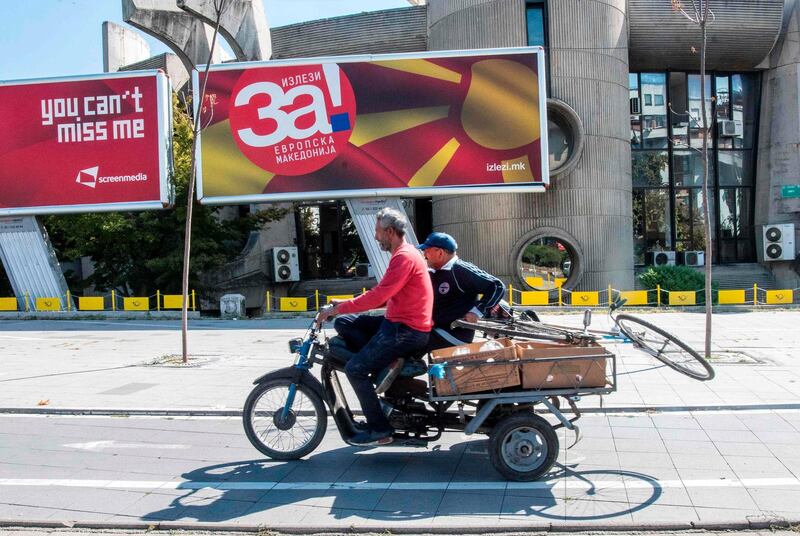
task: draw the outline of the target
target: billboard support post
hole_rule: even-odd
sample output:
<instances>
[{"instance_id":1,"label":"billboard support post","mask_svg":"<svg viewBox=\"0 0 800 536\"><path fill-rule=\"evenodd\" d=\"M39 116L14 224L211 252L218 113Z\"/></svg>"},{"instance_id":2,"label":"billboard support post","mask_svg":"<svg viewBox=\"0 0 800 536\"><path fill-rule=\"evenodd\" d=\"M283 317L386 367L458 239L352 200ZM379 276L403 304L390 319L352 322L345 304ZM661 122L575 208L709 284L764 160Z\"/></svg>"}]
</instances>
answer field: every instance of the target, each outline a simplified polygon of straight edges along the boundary
<instances>
[{"instance_id":1,"label":"billboard support post","mask_svg":"<svg viewBox=\"0 0 800 536\"><path fill-rule=\"evenodd\" d=\"M33 215L24 217L0 218L0 258L19 304L24 300L24 311L29 311L31 303L35 304L37 297L66 296L68 291L67 284L46 231L39 221ZM64 310L67 304L62 303Z\"/></svg>"}]
</instances>

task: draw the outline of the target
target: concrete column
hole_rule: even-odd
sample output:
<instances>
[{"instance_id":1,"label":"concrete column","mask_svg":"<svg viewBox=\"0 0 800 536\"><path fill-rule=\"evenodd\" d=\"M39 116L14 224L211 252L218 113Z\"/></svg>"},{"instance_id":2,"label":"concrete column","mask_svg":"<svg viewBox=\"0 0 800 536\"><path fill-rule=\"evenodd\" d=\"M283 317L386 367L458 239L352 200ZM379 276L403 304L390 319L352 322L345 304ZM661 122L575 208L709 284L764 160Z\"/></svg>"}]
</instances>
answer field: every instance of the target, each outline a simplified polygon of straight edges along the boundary
<instances>
[{"instance_id":1,"label":"concrete column","mask_svg":"<svg viewBox=\"0 0 800 536\"><path fill-rule=\"evenodd\" d=\"M610 284L619 289L633 288L632 206L631 195L631 157L628 133L628 36L625 0L559 0L548 2L552 97L563 100L575 110L583 122L585 137L582 157L574 169L555 178L547 192L538 194L515 194L437 197L433 200L433 227L457 236L463 256L521 289L517 266L518 257L527 240L545 233L571 242L577 251L577 289L600 290ZM527 44L524 0L429 0L429 47L433 49L523 46Z\"/></svg>"},{"instance_id":2,"label":"concrete column","mask_svg":"<svg viewBox=\"0 0 800 536\"><path fill-rule=\"evenodd\" d=\"M163 42L178 55L189 74L195 65L208 63L213 30L194 16L178 8L174 0L122 0L123 18L125 22ZM218 43L212 58L212 64L222 61L226 58Z\"/></svg>"},{"instance_id":3,"label":"concrete column","mask_svg":"<svg viewBox=\"0 0 800 536\"><path fill-rule=\"evenodd\" d=\"M115 72L124 66L148 59L150 55L150 48L146 41L135 31L109 21L104 21L102 27L103 59L103 66L104 72Z\"/></svg>"},{"instance_id":4,"label":"concrete column","mask_svg":"<svg viewBox=\"0 0 800 536\"><path fill-rule=\"evenodd\" d=\"M756 186L756 201L754 219L756 236L761 235L763 225L779 223L795 223L795 243L798 243L800 224L800 199L781 199L781 186L800 183L800 100L800 3L795 0L787 0L783 30L768 60L769 68L763 75ZM771 269L779 287L794 288L800 286L799 261L773 261L763 263Z\"/></svg>"},{"instance_id":5,"label":"concrete column","mask_svg":"<svg viewBox=\"0 0 800 536\"><path fill-rule=\"evenodd\" d=\"M220 22L220 31L233 50L238 61L246 61L267 60L271 58L272 50L270 32L265 13L262 0L228 0ZM216 13L214 7L214 0L177 0L177 5L185 11L199 18L207 24L213 27L216 22Z\"/></svg>"}]
</instances>

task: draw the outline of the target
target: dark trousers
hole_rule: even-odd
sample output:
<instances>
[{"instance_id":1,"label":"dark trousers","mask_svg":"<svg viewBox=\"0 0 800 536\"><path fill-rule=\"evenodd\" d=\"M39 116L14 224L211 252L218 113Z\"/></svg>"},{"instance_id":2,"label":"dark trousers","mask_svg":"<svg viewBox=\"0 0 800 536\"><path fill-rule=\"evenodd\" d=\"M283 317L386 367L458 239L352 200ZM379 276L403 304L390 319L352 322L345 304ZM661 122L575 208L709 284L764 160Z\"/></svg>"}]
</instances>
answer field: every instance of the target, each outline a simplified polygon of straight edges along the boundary
<instances>
[{"instance_id":1,"label":"dark trousers","mask_svg":"<svg viewBox=\"0 0 800 536\"><path fill-rule=\"evenodd\" d=\"M358 315L345 315L335 319L334 328L356 354L346 363L345 372L358 398L370 429L377 431L390 431L391 427L381 407L370 376L386 367L396 358L408 356L423 351L428 341L429 333L415 330L403 324L389 321L382 316Z\"/></svg>"}]
</instances>

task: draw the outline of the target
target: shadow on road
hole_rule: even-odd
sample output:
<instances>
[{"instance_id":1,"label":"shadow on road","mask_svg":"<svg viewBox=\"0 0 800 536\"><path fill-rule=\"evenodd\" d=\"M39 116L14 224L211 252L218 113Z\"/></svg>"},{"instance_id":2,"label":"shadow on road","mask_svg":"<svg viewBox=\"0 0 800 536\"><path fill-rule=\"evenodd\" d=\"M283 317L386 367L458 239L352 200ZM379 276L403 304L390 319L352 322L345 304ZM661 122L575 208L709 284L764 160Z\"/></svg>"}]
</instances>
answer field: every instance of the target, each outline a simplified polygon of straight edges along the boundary
<instances>
[{"instance_id":1,"label":"shadow on road","mask_svg":"<svg viewBox=\"0 0 800 536\"><path fill-rule=\"evenodd\" d=\"M404 521L453 516L456 525L458 516L519 516L528 520L587 521L615 519L644 509L658 501L663 490L656 478L643 473L603 469L581 470L573 466L556 465L544 482L524 483L506 483L491 477L465 482L432 476L424 481L408 481L401 473L392 479L387 473L371 478L337 480L332 470L338 466L341 474L343 456L354 449L348 447L321 453L300 461L282 462L255 460L226 463L202 467L182 475L185 480L178 488L183 494L174 498L168 507L145 515L143 519L221 522L246 516L258 518L259 513L279 509L281 516L272 518L287 523L286 508L294 506L320 510L330 519ZM379 473L382 464L388 465L398 462L397 453L386 448L369 452L370 463ZM409 454L418 475L420 467L435 467L439 461L435 450ZM627 500L626 485L635 486L639 498L634 503ZM301 524L301 514L295 524Z\"/></svg>"}]
</instances>

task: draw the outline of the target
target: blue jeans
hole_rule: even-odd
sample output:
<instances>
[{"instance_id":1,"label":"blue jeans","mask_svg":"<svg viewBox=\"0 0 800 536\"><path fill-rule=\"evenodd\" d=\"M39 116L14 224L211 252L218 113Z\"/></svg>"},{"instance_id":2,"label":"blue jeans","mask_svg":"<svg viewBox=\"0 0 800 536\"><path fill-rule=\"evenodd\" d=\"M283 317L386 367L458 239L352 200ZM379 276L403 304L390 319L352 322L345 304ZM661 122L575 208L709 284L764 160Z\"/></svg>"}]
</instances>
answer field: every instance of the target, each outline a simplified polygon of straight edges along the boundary
<instances>
[{"instance_id":1,"label":"blue jeans","mask_svg":"<svg viewBox=\"0 0 800 536\"><path fill-rule=\"evenodd\" d=\"M423 351L427 344L429 333L415 330L401 323L388 321L382 316L358 315L344 315L335 320L334 327L339 334L357 354L346 363L345 372L358 398L370 429L379 432L388 431L392 429L380 405L370 374L378 372L386 367L396 358L409 356Z\"/></svg>"}]
</instances>

